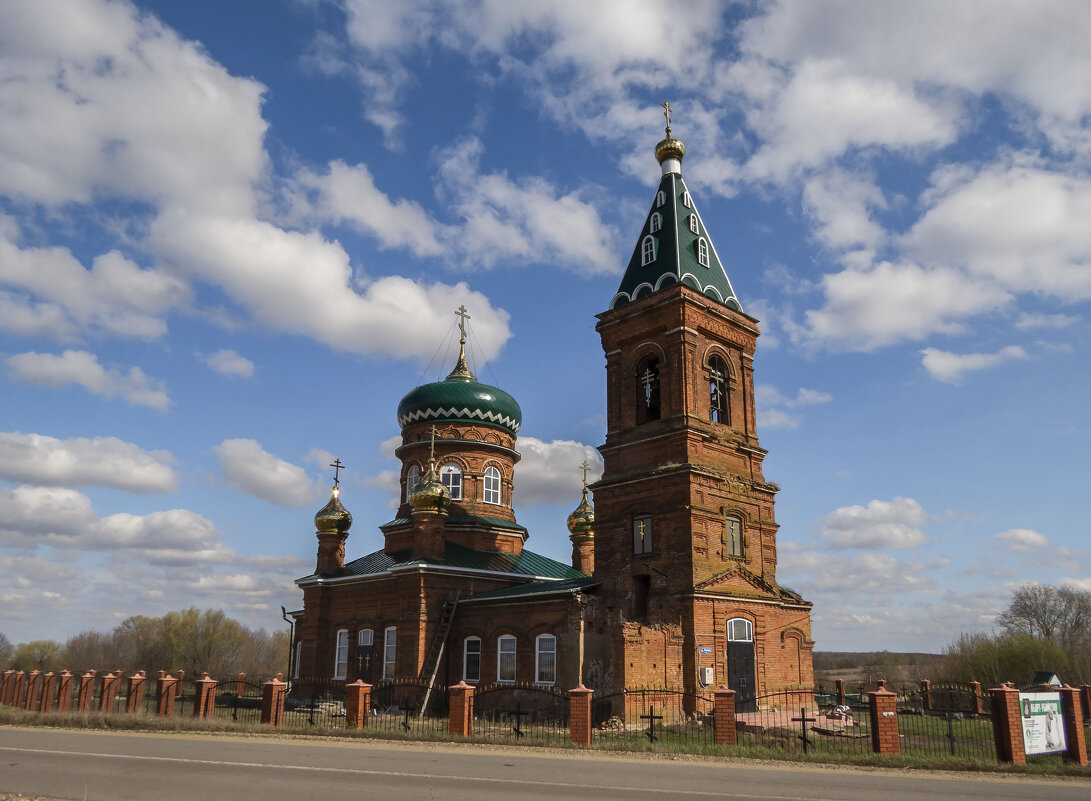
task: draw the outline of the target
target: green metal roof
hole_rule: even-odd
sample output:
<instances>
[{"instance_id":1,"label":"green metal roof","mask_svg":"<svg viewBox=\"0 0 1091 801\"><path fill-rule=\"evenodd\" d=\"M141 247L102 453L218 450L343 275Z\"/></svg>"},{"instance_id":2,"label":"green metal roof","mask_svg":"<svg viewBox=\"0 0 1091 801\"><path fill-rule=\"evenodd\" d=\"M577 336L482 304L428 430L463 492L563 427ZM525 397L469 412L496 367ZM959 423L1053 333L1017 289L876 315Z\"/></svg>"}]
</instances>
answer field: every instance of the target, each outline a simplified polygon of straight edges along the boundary
<instances>
[{"instance_id":1,"label":"green metal roof","mask_svg":"<svg viewBox=\"0 0 1091 801\"><path fill-rule=\"evenodd\" d=\"M719 256L681 175L670 171L662 179L617 292L609 305L611 309L622 306L680 281L737 311L742 310ZM646 239L652 243L654 256L649 263L643 264ZM707 264L702 264L699 255L702 241L707 249Z\"/></svg>"},{"instance_id":2,"label":"green metal roof","mask_svg":"<svg viewBox=\"0 0 1091 801\"><path fill-rule=\"evenodd\" d=\"M573 595L577 592L601 585L601 580L584 576L579 578L555 581L535 581L476 594L460 600L460 604L518 601L536 601L545 597Z\"/></svg>"},{"instance_id":3,"label":"green metal roof","mask_svg":"<svg viewBox=\"0 0 1091 801\"><path fill-rule=\"evenodd\" d=\"M521 410L517 402L507 393L495 387L480 383L470 377L453 374L443 381L421 385L405 395L398 407L397 413L399 425L404 428L408 424L421 421L449 422L456 421L468 421L504 429L516 434L521 424Z\"/></svg>"}]
</instances>

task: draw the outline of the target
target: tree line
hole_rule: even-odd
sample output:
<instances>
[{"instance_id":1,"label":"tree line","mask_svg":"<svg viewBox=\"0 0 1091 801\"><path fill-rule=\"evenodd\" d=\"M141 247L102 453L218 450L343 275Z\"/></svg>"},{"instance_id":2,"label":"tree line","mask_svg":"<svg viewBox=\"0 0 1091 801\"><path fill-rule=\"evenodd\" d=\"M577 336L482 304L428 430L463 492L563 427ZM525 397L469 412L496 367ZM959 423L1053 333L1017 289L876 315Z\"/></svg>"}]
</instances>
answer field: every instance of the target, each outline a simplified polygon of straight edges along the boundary
<instances>
[{"instance_id":1,"label":"tree line","mask_svg":"<svg viewBox=\"0 0 1091 801\"><path fill-rule=\"evenodd\" d=\"M152 674L161 669L173 672L185 669L187 676L196 677L203 671L220 680L231 678L241 672L255 681L288 672L289 636L286 630L251 629L226 616L223 611L191 608L157 617L131 616L109 632L89 630L69 637L63 644L53 640L40 640L14 645L0 632L0 669L85 672L93 667L101 672L121 669L127 676L143 668Z\"/></svg>"}]
</instances>

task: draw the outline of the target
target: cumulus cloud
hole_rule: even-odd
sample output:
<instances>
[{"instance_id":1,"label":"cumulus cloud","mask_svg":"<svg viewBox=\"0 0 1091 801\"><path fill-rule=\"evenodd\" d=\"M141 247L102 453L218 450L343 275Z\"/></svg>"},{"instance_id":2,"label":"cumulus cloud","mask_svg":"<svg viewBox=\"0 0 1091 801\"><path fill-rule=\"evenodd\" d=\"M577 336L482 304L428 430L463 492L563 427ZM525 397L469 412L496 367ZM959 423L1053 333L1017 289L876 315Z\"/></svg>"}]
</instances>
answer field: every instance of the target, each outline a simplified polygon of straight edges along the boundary
<instances>
[{"instance_id":1,"label":"cumulus cloud","mask_svg":"<svg viewBox=\"0 0 1091 801\"><path fill-rule=\"evenodd\" d=\"M516 467L515 499L513 503L518 506L532 506L538 504L555 504L576 506L581 496L583 473L579 466L586 462L589 466L587 477L589 484L597 480L602 470L601 459L595 447L568 440L556 440L548 442L532 437L520 437L518 445L522 458Z\"/></svg>"},{"instance_id":2,"label":"cumulus cloud","mask_svg":"<svg viewBox=\"0 0 1091 801\"><path fill-rule=\"evenodd\" d=\"M211 355L199 355L200 359L216 372L231 377L239 377L248 378L253 376L254 370L254 363L231 349L222 349Z\"/></svg>"},{"instance_id":3,"label":"cumulus cloud","mask_svg":"<svg viewBox=\"0 0 1091 801\"><path fill-rule=\"evenodd\" d=\"M1028 529L1011 529L996 535L996 540L1013 553L1026 554L1050 547L1050 542L1048 538L1038 532Z\"/></svg>"},{"instance_id":4,"label":"cumulus cloud","mask_svg":"<svg viewBox=\"0 0 1091 801\"><path fill-rule=\"evenodd\" d=\"M302 468L280 459L264 450L258 442L252 439L227 439L214 448L219 458L221 470L228 484L235 489L274 504L287 506L298 507L312 503L320 497L321 487L308 477Z\"/></svg>"},{"instance_id":5,"label":"cumulus cloud","mask_svg":"<svg viewBox=\"0 0 1091 801\"><path fill-rule=\"evenodd\" d=\"M928 516L918 502L912 498L896 497L892 501L872 500L865 506L855 505L842 507L834 511L820 522L818 527L823 539L829 547L838 549L861 548L880 550L917 548L927 542L927 535L920 528L928 523Z\"/></svg>"},{"instance_id":6,"label":"cumulus cloud","mask_svg":"<svg viewBox=\"0 0 1091 801\"><path fill-rule=\"evenodd\" d=\"M921 351L923 365L930 375L938 380L950 383L959 383L965 373L992 368L1013 360L1024 360L1029 357L1021 346L1008 346L995 353L990 354L982 353L958 354L933 348L927 348Z\"/></svg>"},{"instance_id":7,"label":"cumulus cloud","mask_svg":"<svg viewBox=\"0 0 1091 801\"><path fill-rule=\"evenodd\" d=\"M18 354L8 357L6 363L9 374L13 379L26 383L53 388L62 388L72 384L80 385L90 393L109 398L120 397L134 405L141 405L165 411L170 403L165 382L148 377L139 367L133 366L126 371L116 366L104 367L99 363L96 355L86 351L65 350L60 356L34 352Z\"/></svg>"},{"instance_id":8,"label":"cumulus cloud","mask_svg":"<svg viewBox=\"0 0 1091 801\"><path fill-rule=\"evenodd\" d=\"M0 432L0 477L8 481L58 487L103 486L136 493L171 492L178 488L178 475L171 466L175 461L170 453L162 450L144 451L134 444L112 437L58 439L47 435Z\"/></svg>"},{"instance_id":9,"label":"cumulus cloud","mask_svg":"<svg viewBox=\"0 0 1091 801\"><path fill-rule=\"evenodd\" d=\"M802 417L789 411L803 407L831 402L833 398L831 394L801 387L795 398L787 398L772 386L759 384L755 388L755 399L759 426L763 428L772 428L793 429L798 428Z\"/></svg>"},{"instance_id":10,"label":"cumulus cloud","mask_svg":"<svg viewBox=\"0 0 1091 801\"><path fill-rule=\"evenodd\" d=\"M1070 327L1079 322L1081 318L1075 315L1057 314L1037 314L1025 312L1021 312L1015 323L1016 329L1026 330L1046 328L1053 329L1062 329Z\"/></svg>"}]
</instances>

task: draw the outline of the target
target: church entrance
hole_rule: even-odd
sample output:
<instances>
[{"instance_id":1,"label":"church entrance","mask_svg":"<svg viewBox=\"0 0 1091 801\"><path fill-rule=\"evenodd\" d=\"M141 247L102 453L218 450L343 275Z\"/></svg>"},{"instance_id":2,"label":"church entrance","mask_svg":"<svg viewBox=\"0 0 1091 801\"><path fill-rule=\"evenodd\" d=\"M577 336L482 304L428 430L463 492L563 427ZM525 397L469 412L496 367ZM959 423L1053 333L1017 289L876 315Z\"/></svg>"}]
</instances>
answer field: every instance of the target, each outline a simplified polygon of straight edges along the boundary
<instances>
[{"instance_id":1,"label":"church entrance","mask_svg":"<svg viewBox=\"0 0 1091 801\"><path fill-rule=\"evenodd\" d=\"M750 621L742 618L737 618L727 621L727 632L728 636L727 655L728 687L736 692L736 703L738 711L756 711L756 703L755 658L752 625Z\"/></svg>"}]
</instances>

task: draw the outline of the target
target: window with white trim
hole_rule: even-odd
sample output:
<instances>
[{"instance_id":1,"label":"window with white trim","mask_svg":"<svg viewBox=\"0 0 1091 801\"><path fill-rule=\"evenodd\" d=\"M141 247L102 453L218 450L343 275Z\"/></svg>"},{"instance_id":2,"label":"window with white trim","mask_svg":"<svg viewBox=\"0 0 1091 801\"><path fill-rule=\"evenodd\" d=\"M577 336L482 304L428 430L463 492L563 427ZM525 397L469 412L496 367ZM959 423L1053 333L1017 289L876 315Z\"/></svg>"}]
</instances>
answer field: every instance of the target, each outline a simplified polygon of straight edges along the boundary
<instances>
[{"instance_id":1,"label":"window with white trim","mask_svg":"<svg viewBox=\"0 0 1091 801\"><path fill-rule=\"evenodd\" d=\"M336 632L335 659L332 678L335 680L345 680L347 673L348 651L348 629L341 629Z\"/></svg>"},{"instance_id":2,"label":"window with white trim","mask_svg":"<svg viewBox=\"0 0 1091 801\"><path fill-rule=\"evenodd\" d=\"M457 501L462 499L462 470L460 465L455 462L447 462L440 467L440 479L447 490L451 500Z\"/></svg>"},{"instance_id":3,"label":"window with white trim","mask_svg":"<svg viewBox=\"0 0 1091 801\"><path fill-rule=\"evenodd\" d=\"M703 237L698 240L698 261L702 266L709 267L709 257L707 240Z\"/></svg>"},{"instance_id":4,"label":"window with white trim","mask_svg":"<svg viewBox=\"0 0 1091 801\"><path fill-rule=\"evenodd\" d=\"M514 682L516 678L516 638L512 635L503 635L498 638L497 677L497 682Z\"/></svg>"},{"instance_id":5,"label":"window with white trim","mask_svg":"<svg viewBox=\"0 0 1091 801\"><path fill-rule=\"evenodd\" d=\"M682 201L683 205L688 208L692 206L692 202L690 194L687 190L683 192Z\"/></svg>"},{"instance_id":6,"label":"window with white trim","mask_svg":"<svg viewBox=\"0 0 1091 801\"><path fill-rule=\"evenodd\" d=\"M652 520L650 515L643 515L633 518L633 542L634 554L648 554L652 552Z\"/></svg>"},{"instance_id":7,"label":"window with white trim","mask_svg":"<svg viewBox=\"0 0 1091 801\"><path fill-rule=\"evenodd\" d=\"M650 232L654 233L659 231L662 225L662 218L660 214L656 212L651 215L650 222Z\"/></svg>"},{"instance_id":8,"label":"window with white trim","mask_svg":"<svg viewBox=\"0 0 1091 801\"><path fill-rule=\"evenodd\" d=\"M499 469L494 466L490 466L485 469L483 480L483 499L485 503L498 505L501 504L501 475Z\"/></svg>"},{"instance_id":9,"label":"window with white trim","mask_svg":"<svg viewBox=\"0 0 1091 801\"><path fill-rule=\"evenodd\" d=\"M642 241L641 248L641 265L645 266L655 261L656 255L655 240L651 235L647 235Z\"/></svg>"},{"instance_id":10,"label":"window with white trim","mask_svg":"<svg viewBox=\"0 0 1091 801\"><path fill-rule=\"evenodd\" d=\"M735 618L727 621L727 637L728 641L744 642L753 642L753 631L752 624L749 620L742 618Z\"/></svg>"},{"instance_id":11,"label":"window with white trim","mask_svg":"<svg viewBox=\"0 0 1091 801\"><path fill-rule=\"evenodd\" d=\"M662 191L658 191L656 198L656 206L659 207L663 206L665 203L665 193Z\"/></svg>"},{"instance_id":12,"label":"window with white trim","mask_svg":"<svg viewBox=\"0 0 1091 801\"><path fill-rule=\"evenodd\" d=\"M730 424L727 393L727 365L720 356L713 355L709 360L708 366L709 374L710 420L723 424Z\"/></svg>"},{"instance_id":13,"label":"window with white trim","mask_svg":"<svg viewBox=\"0 0 1091 801\"><path fill-rule=\"evenodd\" d=\"M374 640L374 633L372 629L362 629L358 631L357 642L357 648L372 647Z\"/></svg>"},{"instance_id":14,"label":"window with white trim","mask_svg":"<svg viewBox=\"0 0 1091 801\"><path fill-rule=\"evenodd\" d=\"M395 677L396 652L397 631L396 627L387 627L384 632L384 653L382 679L391 679Z\"/></svg>"},{"instance_id":15,"label":"window with white trim","mask_svg":"<svg viewBox=\"0 0 1091 801\"><path fill-rule=\"evenodd\" d=\"M699 229L697 215L695 214L689 214L689 228L691 232L695 234L699 234Z\"/></svg>"},{"instance_id":16,"label":"window with white trim","mask_svg":"<svg viewBox=\"0 0 1091 801\"><path fill-rule=\"evenodd\" d=\"M725 519L725 525L723 537L723 553L724 557L743 557L742 520L736 516L727 516Z\"/></svg>"},{"instance_id":17,"label":"window with white trim","mask_svg":"<svg viewBox=\"0 0 1091 801\"><path fill-rule=\"evenodd\" d=\"M479 637L474 636L465 638L464 645L463 674L463 680L469 683L477 684L480 680L481 656L481 641Z\"/></svg>"},{"instance_id":18,"label":"window with white trim","mask_svg":"<svg viewBox=\"0 0 1091 801\"><path fill-rule=\"evenodd\" d=\"M406 489L405 500L407 501L419 484L421 480L421 471L418 465L414 464L408 468L405 485Z\"/></svg>"},{"instance_id":19,"label":"window with white trim","mask_svg":"<svg viewBox=\"0 0 1091 801\"><path fill-rule=\"evenodd\" d=\"M543 634L536 637L536 666L535 671L536 683L553 685L556 680L556 658L557 652L555 635Z\"/></svg>"}]
</instances>

